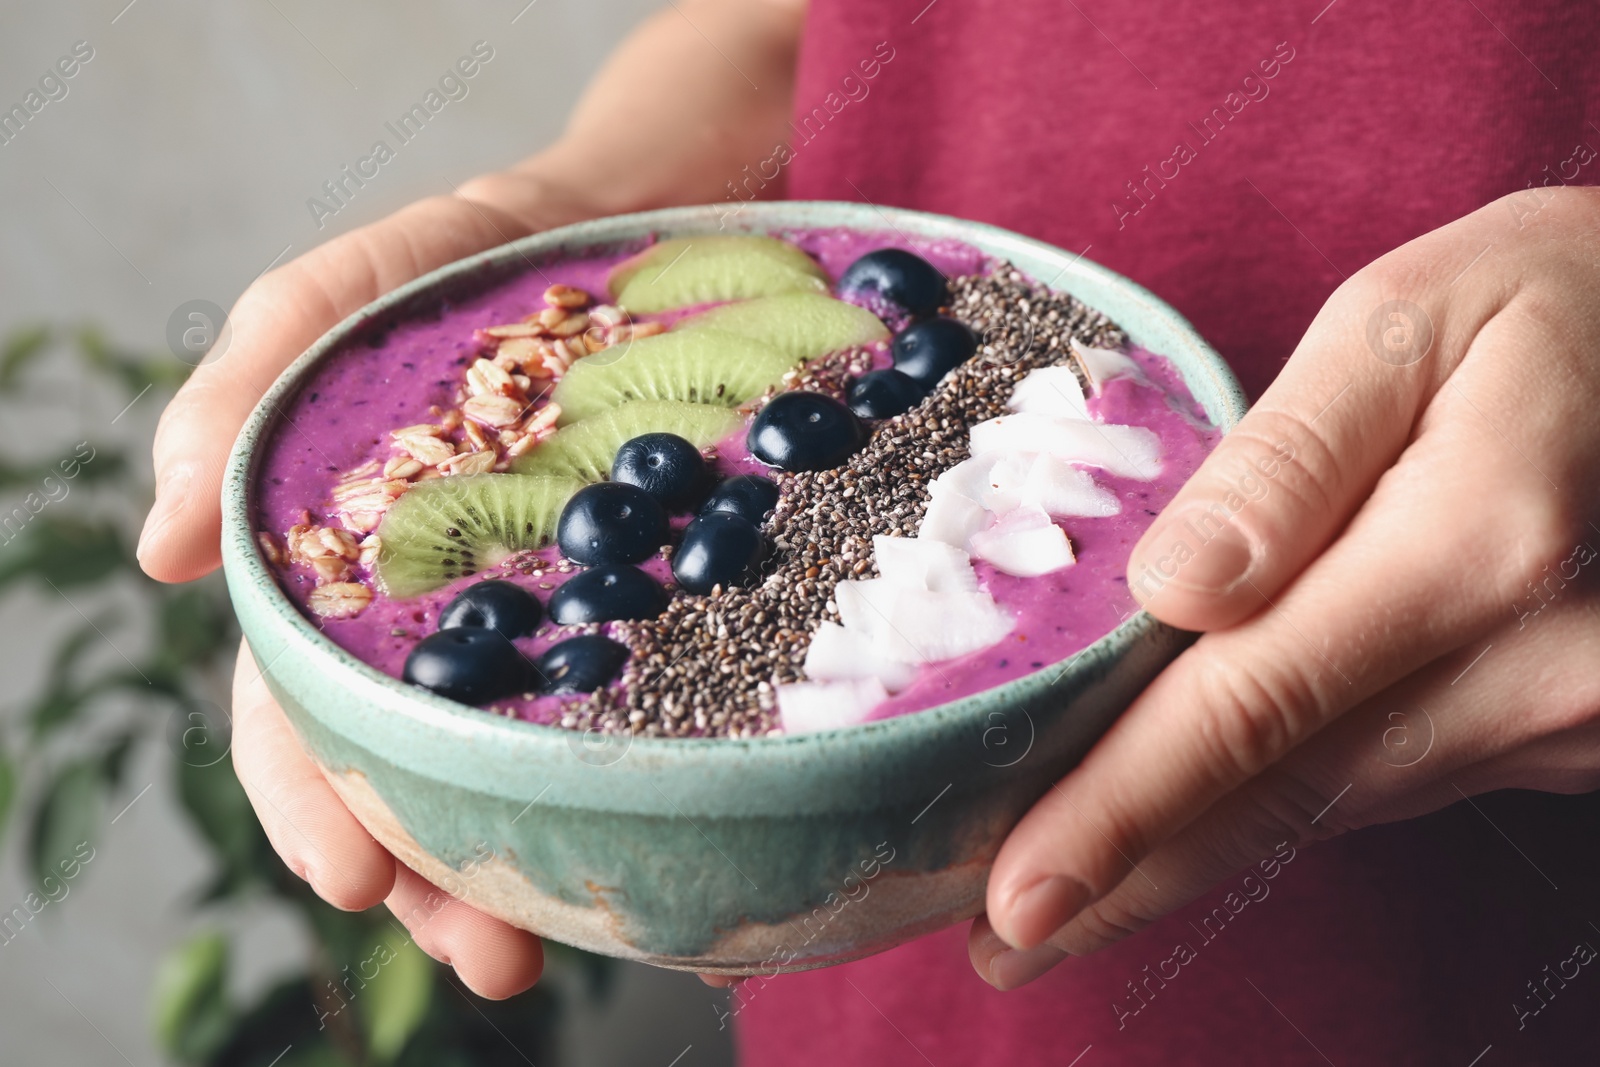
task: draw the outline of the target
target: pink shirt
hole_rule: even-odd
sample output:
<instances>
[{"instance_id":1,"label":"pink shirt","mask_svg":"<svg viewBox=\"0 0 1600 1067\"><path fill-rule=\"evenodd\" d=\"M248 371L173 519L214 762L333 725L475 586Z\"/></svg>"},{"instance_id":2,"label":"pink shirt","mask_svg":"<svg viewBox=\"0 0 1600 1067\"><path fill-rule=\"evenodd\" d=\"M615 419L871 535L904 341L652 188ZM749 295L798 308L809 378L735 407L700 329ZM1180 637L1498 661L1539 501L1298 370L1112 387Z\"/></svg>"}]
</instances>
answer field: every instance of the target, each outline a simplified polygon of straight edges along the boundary
<instances>
[{"instance_id":1,"label":"pink shirt","mask_svg":"<svg viewBox=\"0 0 1600 1067\"><path fill-rule=\"evenodd\" d=\"M1230 359L1253 396L1266 387L1334 286L1380 254L1507 193L1556 182L1594 184L1600 169L1600 10L1563 0L1244 0L1161 4L1137 0L814 0L801 60L787 177L789 196L907 206L992 222L1087 255L1143 283L1177 307ZM1597 799L1504 793L1404 824L1375 828L1302 850L1245 892L1244 870L1192 905L1102 953L1068 962L1028 988L1000 995L970 972L962 927L847 966L775 979L737 999L734 1024L748 1065L885 1064L1339 1064L1572 1064L1600 1062L1600 969L1578 962L1600 944ZM1527 193L1506 211L1508 227L1540 203Z\"/></svg>"}]
</instances>

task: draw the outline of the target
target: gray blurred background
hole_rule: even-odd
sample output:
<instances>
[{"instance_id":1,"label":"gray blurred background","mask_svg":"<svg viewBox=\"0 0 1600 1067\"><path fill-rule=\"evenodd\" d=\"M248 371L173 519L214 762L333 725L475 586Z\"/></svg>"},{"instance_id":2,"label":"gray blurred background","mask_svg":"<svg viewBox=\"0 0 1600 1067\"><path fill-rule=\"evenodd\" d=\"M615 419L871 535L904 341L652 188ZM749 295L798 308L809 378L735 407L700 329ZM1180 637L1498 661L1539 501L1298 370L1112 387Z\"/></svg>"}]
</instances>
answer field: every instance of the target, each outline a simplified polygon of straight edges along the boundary
<instances>
[{"instance_id":1,"label":"gray blurred background","mask_svg":"<svg viewBox=\"0 0 1600 1067\"><path fill-rule=\"evenodd\" d=\"M608 51L654 4L647 0L533 0L325 4L310 0L253 0L225 5L188 0L71 0L37 5L8 4L0 19L0 108L11 108L78 42L87 41L94 55L0 152L0 337L40 323L62 331L90 322L115 346L168 359L167 319L179 305L198 298L226 307L257 274L337 234L537 149L554 138L587 79ZM171 745L135 747L93 836L94 858L58 900L0 948L0 1059L9 1064L165 1063L152 1034L150 1001L160 959L200 923L196 898L214 863L174 795ZM714 1011L725 1000L692 978L629 965L616 968L608 991L595 995L565 968L555 1062L701 1065L732 1061ZM148 445L164 397L159 389L134 400L67 360L51 358L30 367L27 396L0 399L0 442L9 461L54 462L83 439L127 445L130 466L116 477L126 491L102 504L132 537L149 480ZM108 605L142 595L126 577L69 594L29 586L0 601L0 731L15 759L27 728L20 718L49 680L49 660L65 637ZM321 230L305 204L343 166L353 163L479 39L495 50L465 99L452 102ZM229 985L246 1002L303 964L312 943L301 915L262 895L205 912L204 923L223 926L235 941ZM0 912L37 890L21 812L15 810L0 853ZM82 652L84 663L108 666L138 655L139 634L109 630ZM71 754L89 733L115 728L119 709L111 706L52 738L50 752ZM27 492L27 484L0 489L5 509ZM198 683L221 697L225 669Z\"/></svg>"}]
</instances>

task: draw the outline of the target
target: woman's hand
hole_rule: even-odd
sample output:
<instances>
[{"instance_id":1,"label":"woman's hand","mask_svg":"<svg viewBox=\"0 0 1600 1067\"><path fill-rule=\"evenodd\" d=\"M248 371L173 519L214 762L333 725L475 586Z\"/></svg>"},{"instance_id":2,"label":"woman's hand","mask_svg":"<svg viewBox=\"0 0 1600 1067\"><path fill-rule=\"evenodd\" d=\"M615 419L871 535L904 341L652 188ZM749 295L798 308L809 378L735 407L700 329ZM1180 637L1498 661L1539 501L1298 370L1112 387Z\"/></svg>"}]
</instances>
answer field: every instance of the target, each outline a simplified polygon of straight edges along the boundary
<instances>
[{"instance_id":1,"label":"woman's hand","mask_svg":"<svg viewBox=\"0 0 1600 1067\"><path fill-rule=\"evenodd\" d=\"M562 140L526 164L463 184L454 195L435 197L333 241L258 280L241 297L230 315L232 346L196 371L163 415L155 444L157 497L140 540L139 559L147 573L162 581L185 581L204 575L220 565L220 484L229 451L241 425L280 372L329 328L385 292L449 262L540 230L592 217L665 205L723 200L727 183L784 137L805 0L680 0L641 26L617 51L583 97ZM386 903L407 926L419 948L455 967L465 984L487 998L506 998L532 985L543 966L539 939L456 901L399 863L359 824L303 750L245 646L236 672L232 747L235 769L273 845L287 864L331 904L352 911Z\"/></svg>"},{"instance_id":2,"label":"woman's hand","mask_svg":"<svg viewBox=\"0 0 1600 1067\"><path fill-rule=\"evenodd\" d=\"M584 218L590 211L555 184L531 172L511 171L471 181L456 195L434 197L417 203L381 221L339 237L259 279L242 294L230 314L231 344L221 355L200 365L162 414L154 446L157 496L139 542L138 557L147 574L164 581L190 581L220 566L220 489L227 457L240 427L278 375L328 329L386 292L447 263L542 229Z\"/></svg>"},{"instance_id":3,"label":"woman's hand","mask_svg":"<svg viewBox=\"0 0 1600 1067\"><path fill-rule=\"evenodd\" d=\"M999 853L969 946L977 971L1002 989L1028 982L1067 956L1091 953L1194 899L1227 876L1290 846L1433 811L1476 793L1511 787L1573 793L1600 788L1600 353L1600 189L1566 188L1516 194L1399 248L1348 279L1324 306L1278 380L1189 482L1134 550L1127 577L1148 610L1168 623L1205 633L1138 698L1091 754L1019 823Z\"/></svg>"},{"instance_id":4,"label":"woman's hand","mask_svg":"<svg viewBox=\"0 0 1600 1067\"><path fill-rule=\"evenodd\" d=\"M181 581L201 576L219 565L220 484L229 449L243 421L283 368L328 329L384 292L452 260L585 215L585 208L533 173L510 172L469 183L458 195L422 201L377 224L352 232L265 276L243 294L232 312L232 347L197 370L162 416L155 447L158 497L142 535L139 556L146 571L160 580ZM466 985L487 998L505 998L534 984L543 964L539 939L450 898L396 861L356 820L301 748L282 710L274 703L247 646L243 648L235 678L232 747L235 769L272 844L288 865L330 903L350 911L387 903L422 950L454 966Z\"/></svg>"},{"instance_id":5,"label":"woman's hand","mask_svg":"<svg viewBox=\"0 0 1600 1067\"><path fill-rule=\"evenodd\" d=\"M241 647L234 683L232 718L232 751L235 770L270 841L287 866L325 900L342 910L358 911L384 903L405 926L417 946L441 962L453 966L464 984L486 999L503 999L528 988L539 978L544 960L539 938L478 911L423 879L398 861L363 828L303 750L285 714L273 700L248 645Z\"/></svg>"}]
</instances>

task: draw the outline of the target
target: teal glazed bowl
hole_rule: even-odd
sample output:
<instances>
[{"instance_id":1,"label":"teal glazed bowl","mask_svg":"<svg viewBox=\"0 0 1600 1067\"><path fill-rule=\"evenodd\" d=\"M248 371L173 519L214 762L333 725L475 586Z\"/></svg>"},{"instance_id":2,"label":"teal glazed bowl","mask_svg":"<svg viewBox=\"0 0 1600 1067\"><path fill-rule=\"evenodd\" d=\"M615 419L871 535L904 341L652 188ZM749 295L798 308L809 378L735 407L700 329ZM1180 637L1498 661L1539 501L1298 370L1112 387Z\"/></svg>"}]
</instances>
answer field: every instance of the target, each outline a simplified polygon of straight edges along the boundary
<instances>
[{"instance_id":1,"label":"teal glazed bowl","mask_svg":"<svg viewBox=\"0 0 1600 1067\"><path fill-rule=\"evenodd\" d=\"M836 731L748 740L636 738L582 733L510 720L453 703L384 675L331 643L283 594L258 549L252 528L255 468L276 416L313 367L354 332L450 293L476 290L547 258L642 237L838 226L965 242L1106 313L1138 344L1169 358L1215 423L1230 429L1245 411L1245 398L1223 361L1183 318L1140 286L1083 258L1001 229L941 216L848 203L746 203L728 227L720 206L688 207L608 218L537 234L446 267L389 294L336 327L301 357L265 395L235 445L224 487L226 573L235 609L267 683L329 781L373 836L416 872L483 911L538 934L595 952L672 968L731 975L767 974L818 967L868 955L980 913L991 862L1008 831L1042 794L1077 763L1135 696L1186 644L1188 637L1139 612L1077 655L1000 687L925 711Z\"/></svg>"}]
</instances>

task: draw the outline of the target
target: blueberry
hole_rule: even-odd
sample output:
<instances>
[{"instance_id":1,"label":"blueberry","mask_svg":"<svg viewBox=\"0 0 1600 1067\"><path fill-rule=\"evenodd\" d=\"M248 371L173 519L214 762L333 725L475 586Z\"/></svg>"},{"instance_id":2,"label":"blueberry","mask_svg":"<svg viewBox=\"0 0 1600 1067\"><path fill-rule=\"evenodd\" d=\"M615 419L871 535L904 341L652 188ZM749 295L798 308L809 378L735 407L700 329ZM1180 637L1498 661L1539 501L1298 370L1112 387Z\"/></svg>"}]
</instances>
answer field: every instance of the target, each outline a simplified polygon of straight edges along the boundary
<instances>
[{"instance_id":1,"label":"blueberry","mask_svg":"<svg viewBox=\"0 0 1600 1067\"><path fill-rule=\"evenodd\" d=\"M925 390L931 391L950 370L964 362L977 351L977 339L968 327L953 319L940 317L912 324L895 337L892 346L894 368L911 378Z\"/></svg>"},{"instance_id":2,"label":"blueberry","mask_svg":"<svg viewBox=\"0 0 1600 1067\"><path fill-rule=\"evenodd\" d=\"M864 255L849 266L839 280L839 292L866 291L875 293L915 316L932 315L949 299L944 276L928 262L915 254L903 250L890 248L878 250Z\"/></svg>"},{"instance_id":3,"label":"blueberry","mask_svg":"<svg viewBox=\"0 0 1600 1067\"><path fill-rule=\"evenodd\" d=\"M511 582L499 580L486 580L470 586L458 595L440 614L438 629L443 630L465 627L494 629L509 640L531 634L538 625L543 614L540 604L531 594Z\"/></svg>"},{"instance_id":4,"label":"blueberry","mask_svg":"<svg viewBox=\"0 0 1600 1067\"><path fill-rule=\"evenodd\" d=\"M698 449L689 441L677 435L663 432L646 434L632 439L620 447L613 461L610 474L611 481L637 486L658 499L666 507L675 509L690 504L705 479L706 465Z\"/></svg>"},{"instance_id":5,"label":"blueberry","mask_svg":"<svg viewBox=\"0 0 1600 1067\"><path fill-rule=\"evenodd\" d=\"M723 480L712 492L698 512L702 516L717 512L735 514L758 526L776 505L779 498L779 489L771 479L758 475L736 475Z\"/></svg>"},{"instance_id":6,"label":"blueberry","mask_svg":"<svg viewBox=\"0 0 1600 1067\"><path fill-rule=\"evenodd\" d=\"M681 542L673 557L673 573L681 587L692 593L702 594L710 592L713 586L720 585L725 589L746 584L756 577L765 546L761 535L755 525L737 515L725 512L715 512L693 520L686 529Z\"/></svg>"},{"instance_id":7,"label":"blueberry","mask_svg":"<svg viewBox=\"0 0 1600 1067\"><path fill-rule=\"evenodd\" d=\"M407 657L403 674L404 680L452 700L471 705L482 705L528 688L532 682L527 663L511 642L495 630L481 627L459 626L434 633L418 643Z\"/></svg>"},{"instance_id":8,"label":"blueberry","mask_svg":"<svg viewBox=\"0 0 1600 1067\"><path fill-rule=\"evenodd\" d=\"M626 646L600 635L588 635L567 639L552 646L537 659L535 665L544 682L541 691L551 694L566 694L593 691L603 686L613 678L630 653Z\"/></svg>"},{"instance_id":9,"label":"blueberry","mask_svg":"<svg viewBox=\"0 0 1600 1067\"><path fill-rule=\"evenodd\" d=\"M819 393L797 390L783 393L772 399L753 421L747 439L747 447L756 458L767 465L791 471L828 469L840 465L864 443L865 431L854 414L839 401Z\"/></svg>"},{"instance_id":10,"label":"blueberry","mask_svg":"<svg viewBox=\"0 0 1600 1067\"><path fill-rule=\"evenodd\" d=\"M655 498L639 487L621 483L603 482L580 489L565 506L558 521L557 540L562 552L569 558L581 564L637 563L654 554L667 539L668 527L665 511Z\"/></svg>"},{"instance_id":11,"label":"blueberry","mask_svg":"<svg viewBox=\"0 0 1600 1067\"><path fill-rule=\"evenodd\" d=\"M852 384L848 393L849 404L852 411L861 418L882 419L899 415L919 403L926 394L921 385L897 369L883 369L869 372Z\"/></svg>"},{"instance_id":12,"label":"blueberry","mask_svg":"<svg viewBox=\"0 0 1600 1067\"><path fill-rule=\"evenodd\" d=\"M668 599L666 591L651 577L635 567L623 563L589 569L568 580L550 596L549 611L552 621L561 625L656 618L664 609Z\"/></svg>"}]
</instances>

